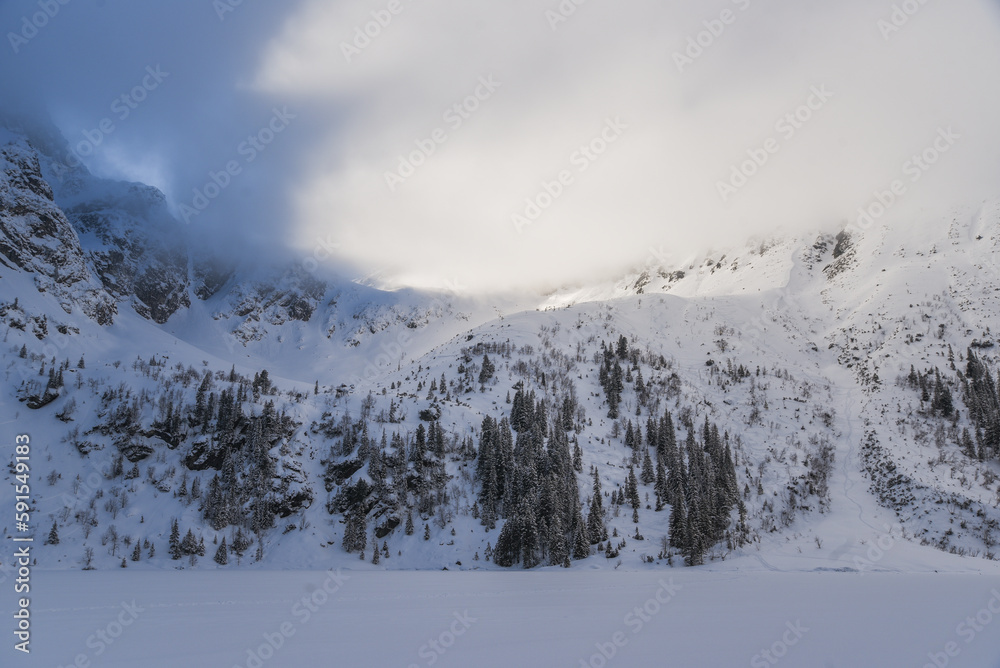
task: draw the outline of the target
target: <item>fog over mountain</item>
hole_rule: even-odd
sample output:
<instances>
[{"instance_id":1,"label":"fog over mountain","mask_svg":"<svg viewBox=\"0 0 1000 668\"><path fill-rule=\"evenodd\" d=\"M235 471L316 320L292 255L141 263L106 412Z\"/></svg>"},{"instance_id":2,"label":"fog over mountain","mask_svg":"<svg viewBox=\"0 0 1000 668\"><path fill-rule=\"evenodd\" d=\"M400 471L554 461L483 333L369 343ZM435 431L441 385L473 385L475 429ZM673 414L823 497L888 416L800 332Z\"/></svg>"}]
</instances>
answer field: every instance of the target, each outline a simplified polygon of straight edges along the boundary
<instances>
[{"instance_id":1,"label":"fog over mountain","mask_svg":"<svg viewBox=\"0 0 1000 668\"><path fill-rule=\"evenodd\" d=\"M347 275L377 276L383 284L492 289L558 286L668 258L679 262L698 250L757 234L843 226L900 182L879 224L932 217L995 195L1000 176L998 152L1000 6L984 0L939 3L801 2L790 5L747 0L702 2L552 3L364 3L303 1L279 4L189 1L149 6L117 0L75 0L69 3L16 1L0 6L5 42L0 60L4 102L52 119L89 168L99 175L151 183L165 192L174 215L252 254L288 248L304 257L332 257Z\"/></svg>"},{"instance_id":2,"label":"fog over mountain","mask_svg":"<svg viewBox=\"0 0 1000 668\"><path fill-rule=\"evenodd\" d=\"M1000 136L1000 2L983 0L843 2L529 0L199 1L9 0L0 5L0 433L8 459L0 469L0 578L1 666L317 666L590 666L996 666L1000 648Z\"/></svg>"}]
</instances>

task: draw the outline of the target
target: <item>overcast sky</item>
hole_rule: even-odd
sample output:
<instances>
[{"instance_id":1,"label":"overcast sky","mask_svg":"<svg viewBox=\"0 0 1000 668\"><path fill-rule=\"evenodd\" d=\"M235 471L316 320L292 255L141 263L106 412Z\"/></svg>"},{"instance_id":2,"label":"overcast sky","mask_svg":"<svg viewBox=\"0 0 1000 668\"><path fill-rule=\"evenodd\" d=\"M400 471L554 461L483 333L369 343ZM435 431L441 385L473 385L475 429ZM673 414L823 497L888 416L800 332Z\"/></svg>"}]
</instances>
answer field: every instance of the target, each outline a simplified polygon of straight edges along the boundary
<instances>
[{"instance_id":1,"label":"overcast sky","mask_svg":"<svg viewBox=\"0 0 1000 668\"><path fill-rule=\"evenodd\" d=\"M70 0L50 17L39 14L49 3L16 0L1 4L0 101L45 109L95 173L150 183L164 189L180 219L257 249L293 248L299 257L325 258L329 248L342 271L399 284L480 290L554 286L612 274L666 255L678 261L702 248L725 246L779 229L808 230L856 221L861 206L878 214L875 191L898 191L877 224L900 224L1000 196L1000 5L994 0L927 1L807 0L618 1L456 0L297 1L291 2Z\"/></svg>"}]
</instances>

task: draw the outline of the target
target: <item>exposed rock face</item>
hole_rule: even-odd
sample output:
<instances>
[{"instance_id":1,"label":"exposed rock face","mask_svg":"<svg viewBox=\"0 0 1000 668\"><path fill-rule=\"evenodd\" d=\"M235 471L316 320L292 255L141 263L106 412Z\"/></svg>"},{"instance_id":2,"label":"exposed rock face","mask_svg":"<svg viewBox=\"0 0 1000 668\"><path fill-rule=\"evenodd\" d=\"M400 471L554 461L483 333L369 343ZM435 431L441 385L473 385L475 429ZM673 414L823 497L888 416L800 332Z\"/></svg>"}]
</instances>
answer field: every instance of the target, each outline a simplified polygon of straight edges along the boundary
<instances>
[{"instance_id":1,"label":"exposed rock face","mask_svg":"<svg viewBox=\"0 0 1000 668\"><path fill-rule=\"evenodd\" d=\"M38 152L23 136L4 130L0 138L0 263L32 275L39 290L57 295L68 314L77 303L87 315L101 324L111 324L119 303L127 304L140 315L161 325L181 309L189 308L194 299L206 300L228 289L215 317L234 320L234 336L243 342L261 339L267 326L279 326L289 321L309 321L322 304L327 285L299 267L228 286L236 269L207 253L193 253L185 234L179 234L179 224L170 214L162 192L142 184L110 181L94 177L81 167L73 170L55 169L50 158ZM55 179L55 190L46 179L45 172Z\"/></svg>"},{"instance_id":2,"label":"exposed rock face","mask_svg":"<svg viewBox=\"0 0 1000 668\"><path fill-rule=\"evenodd\" d=\"M77 303L86 315L101 324L111 324L121 302L130 306L140 315L162 325L178 310L189 307L194 299L209 299L231 279L233 271L208 254L194 254L169 211L165 197L158 189L143 184L112 181L95 177L82 167L69 168L36 147L23 133L0 128L0 263L33 275L38 290L56 295L68 314ZM52 133L42 130L41 144L58 153Z\"/></svg>"},{"instance_id":3,"label":"exposed rock face","mask_svg":"<svg viewBox=\"0 0 1000 668\"><path fill-rule=\"evenodd\" d=\"M111 323L117 311L115 302L91 274L78 235L53 199L52 189L42 176L38 155L24 139L8 136L0 144L0 258L4 265L33 274L37 290L53 295L68 314L76 304L89 317L102 324Z\"/></svg>"},{"instance_id":4,"label":"exposed rock face","mask_svg":"<svg viewBox=\"0 0 1000 668\"><path fill-rule=\"evenodd\" d=\"M328 285L299 267L293 267L276 279L252 281L234 285L228 296L229 305L216 314L217 318L239 321L232 334L243 343L259 340L265 335L268 329L265 325L279 326L291 321L308 322L322 305Z\"/></svg>"},{"instance_id":5,"label":"exposed rock face","mask_svg":"<svg viewBox=\"0 0 1000 668\"><path fill-rule=\"evenodd\" d=\"M194 281L193 292L198 299L206 300L218 293L232 277L234 273L234 268L218 260L207 259L202 261L195 261L192 271Z\"/></svg>"},{"instance_id":6,"label":"exposed rock face","mask_svg":"<svg viewBox=\"0 0 1000 668\"><path fill-rule=\"evenodd\" d=\"M317 320L326 337L351 348L391 330L420 328L448 314L457 316L446 301L425 299L405 292L391 294L349 282L327 283L296 263L283 266L239 266L198 245L189 230L171 215L164 193L148 185L107 180L93 175L84 166L68 167L60 157L67 151L57 129L44 123L28 132L0 117L0 266L30 276L39 291L55 296L68 315L76 309L101 325L111 324L121 308L130 308L141 316L161 325L199 301L212 300L211 317L223 324L231 337L227 343L247 345L274 337L278 343L288 340L284 325Z\"/></svg>"},{"instance_id":7,"label":"exposed rock face","mask_svg":"<svg viewBox=\"0 0 1000 668\"><path fill-rule=\"evenodd\" d=\"M68 210L69 219L81 235L85 250L95 271L107 291L118 300L130 302L136 312L161 324L179 309L190 305L189 289L188 256L185 246L169 234L174 223L159 221L168 216L163 196L158 190L137 184L116 184L117 188L104 198L83 202Z\"/></svg>"}]
</instances>

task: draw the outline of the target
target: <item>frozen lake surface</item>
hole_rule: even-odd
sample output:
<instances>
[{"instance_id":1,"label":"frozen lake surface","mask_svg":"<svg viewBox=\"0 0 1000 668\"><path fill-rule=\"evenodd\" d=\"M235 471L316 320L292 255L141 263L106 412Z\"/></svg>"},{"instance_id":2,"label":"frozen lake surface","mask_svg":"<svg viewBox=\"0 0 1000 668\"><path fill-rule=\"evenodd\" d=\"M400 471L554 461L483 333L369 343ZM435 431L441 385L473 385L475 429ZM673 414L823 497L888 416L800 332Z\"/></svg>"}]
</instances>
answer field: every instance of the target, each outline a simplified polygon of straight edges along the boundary
<instances>
[{"instance_id":1,"label":"frozen lake surface","mask_svg":"<svg viewBox=\"0 0 1000 668\"><path fill-rule=\"evenodd\" d=\"M1000 667L1000 577L991 575L810 572L788 573L664 569L653 572L564 571L512 572L294 572L264 571L204 572L33 572L31 656L14 651L9 630L1 662L5 666L213 667L330 666L416 667L631 666L726 667L730 666L893 667L946 666L988 668ZM4 618L10 620L14 607L5 596Z\"/></svg>"}]
</instances>

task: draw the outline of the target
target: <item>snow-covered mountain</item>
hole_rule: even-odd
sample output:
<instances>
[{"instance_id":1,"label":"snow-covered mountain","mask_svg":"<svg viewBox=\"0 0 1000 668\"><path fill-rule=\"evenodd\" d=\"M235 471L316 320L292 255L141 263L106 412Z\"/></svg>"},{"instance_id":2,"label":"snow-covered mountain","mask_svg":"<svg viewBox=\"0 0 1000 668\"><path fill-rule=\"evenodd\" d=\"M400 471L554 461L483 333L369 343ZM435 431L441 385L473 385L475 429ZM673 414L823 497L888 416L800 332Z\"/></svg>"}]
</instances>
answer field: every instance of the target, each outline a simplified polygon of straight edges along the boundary
<instances>
[{"instance_id":1,"label":"snow-covered mountain","mask_svg":"<svg viewBox=\"0 0 1000 668\"><path fill-rule=\"evenodd\" d=\"M622 280L531 298L480 299L407 290L390 292L310 271L304 263L250 265L197 249L154 188L55 169L53 141L8 128L0 131L0 364L6 380L0 399L8 429L30 435L35 528L40 562L53 567L232 568L239 566L466 569L553 565L655 568L733 559L780 569L977 569L995 556L1000 517L1000 415L996 384L1000 243L1000 203L955 213L952 218L755 241L667 267L654 259Z\"/></svg>"}]
</instances>

